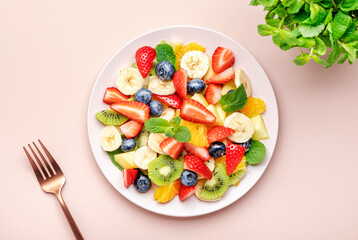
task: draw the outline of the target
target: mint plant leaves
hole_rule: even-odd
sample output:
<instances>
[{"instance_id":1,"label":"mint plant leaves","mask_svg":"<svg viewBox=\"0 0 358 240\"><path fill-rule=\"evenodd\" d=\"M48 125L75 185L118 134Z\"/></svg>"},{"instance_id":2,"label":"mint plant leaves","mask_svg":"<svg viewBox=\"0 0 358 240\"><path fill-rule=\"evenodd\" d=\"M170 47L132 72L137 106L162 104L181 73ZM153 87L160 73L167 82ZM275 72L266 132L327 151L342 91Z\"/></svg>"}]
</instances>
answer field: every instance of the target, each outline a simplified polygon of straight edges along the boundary
<instances>
[{"instance_id":1,"label":"mint plant leaves","mask_svg":"<svg viewBox=\"0 0 358 240\"><path fill-rule=\"evenodd\" d=\"M245 155L247 163L251 165L255 165L261 163L264 158L266 154L266 149L264 145L264 144L259 141L255 140L251 140L251 145L250 149Z\"/></svg>"},{"instance_id":2,"label":"mint plant leaves","mask_svg":"<svg viewBox=\"0 0 358 240\"><path fill-rule=\"evenodd\" d=\"M230 113L240 110L246 105L247 101L247 97L245 89L242 83L238 88L233 91L222 96L219 102L225 112Z\"/></svg>"},{"instance_id":3,"label":"mint plant leaves","mask_svg":"<svg viewBox=\"0 0 358 240\"><path fill-rule=\"evenodd\" d=\"M298 48L301 53L292 61L298 65L301 66L313 60L327 68L330 67L336 63L341 64L347 61L351 64L356 61L358 48L358 0L315 0L311 1L303 0L252 0L250 4L254 6L263 5L268 12L265 19L266 24L262 24L258 25L258 33L262 36L272 36L273 43L285 51L294 48Z\"/></svg>"},{"instance_id":4,"label":"mint plant leaves","mask_svg":"<svg viewBox=\"0 0 358 240\"><path fill-rule=\"evenodd\" d=\"M149 118L145 123L145 127L149 132L156 133L163 133L168 137L174 137L177 141L185 143L191 140L191 134L190 130L186 127L182 125L179 125L181 121L181 117L175 117L170 123L166 120L161 118Z\"/></svg>"}]
</instances>

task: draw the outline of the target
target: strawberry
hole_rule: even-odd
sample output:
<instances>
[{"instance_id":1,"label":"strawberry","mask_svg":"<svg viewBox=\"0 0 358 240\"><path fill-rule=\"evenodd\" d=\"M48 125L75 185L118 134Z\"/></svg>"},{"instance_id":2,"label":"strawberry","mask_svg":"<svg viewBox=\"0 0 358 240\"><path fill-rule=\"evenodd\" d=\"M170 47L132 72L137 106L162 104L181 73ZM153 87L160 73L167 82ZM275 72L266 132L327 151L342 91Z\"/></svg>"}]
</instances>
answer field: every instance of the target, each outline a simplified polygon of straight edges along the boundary
<instances>
[{"instance_id":1,"label":"strawberry","mask_svg":"<svg viewBox=\"0 0 358 240\"><path fill-rule=\"evenodd\" d=\"M213 56L212 57L212 67L214 72L216 73L220 73L227 69L233 65L235 61L235 58L233 52L229 49L221 47L218 47L214 52Z\"/></svg>"},{"instance_id":2,"label":"strawberry","mask_svg":"<svg viewBox=\"0 0 358 240\"><path fill-rule=\"evenodd\" d=\"M120 92L117 88L113 87L108 87L110 88L107 88L103 98L103 102L110 104L122 101L125 101L130 98L129 97Z\"/></svg>"},{"instance_id":3,"label":"strawberry","mask_svg":"<svg viewBox=\"0 0 358 240\"><path fill-rule=\"evenodd\" d=\"M235 78L235 72L233 68L231 67L218 74L213 75L212 77L206 80L206 83L213 83L220 84L224 84Z\"/></svg>"},{"instance_id":4,"label":"strawberry","mask_svg":"<svg viewBox=\"0 0 358 240\"><path fill-rule=\"evenodd\" d=\"M221 98L221 93L222 85L218 84L210 83L207 88L206 90L205 97L208 103L214 105L218 103Z\"/></svg>"},{"instance_id":5,"label":"strawberry","mask_svg":"<svg viewBox=\"0 0 358 240\"><path fill-rule=\"evenodd\" d=\"M217 126L212 128L207 132L208 142L211 143L217 141L222 140L231 135L235 133L236 131L233 129L221 126Z\"/></svg>"},{"instance_id":6,"label":"strawberry","mask_svg":"<svg viewBox=\"0 0 358 240\"><path fill-rule=\"evenodd\" d=\"M184 147L187 152L198 157L204 161L206 161L210 159L210 154L209 156L208 148L204 147L196 147L196 146L192 144L187 142L188 143L185 143Z\"/></svg>"},{"instance_id":7,"label":"strawberry","mask_svg":"<svg viewBox=\"0 0 358 240\"><path fill-rule=\"evenodd\" d=\"M182 99L186 99L187 95L187 84L188 74L186 69L185 69L182 68L177 71L176 71L174 75L173 80L174 87L178 96L182 98Z\"/></svg>"},{"instance_id":8,"label":"strawberry","mask_svg":"<svg viewBox=\"0 0 358 240\"><path fill-rule=\"evenodd\" d=\"M175 159L177 159L182 150L184 146L184 143L182 143L176 140L172 137L168 138L167 138L163 141L159 145L162 150L168 155Z\"/></svg>"},{"instance_id":9,"label":"strawberry","mask_svg":"<svg viewBox=\"0 0 358 240\"><path fill-rule=\"evenodd\" d=\"M145 122L149 117L149 111L150 111L149 107L145 104L140 102L132 101L120 101L122 102L115 103L110 106L110 108L119 113L127 117L140 123L144 124Z\"/></svg>"},{"instance_id":10,"label":"strawberry","mask_svg":"<svg viewBox=\"0 0 358 240\"><path fill-rule=\"evenodd\" d=\"M144 125L133 120L130 120L119 127L122 132L125 136L125 137L129 139L134 137L138 135L141 130L143 126Z\"/></svg>"},{"instance_id":11,"label":"strawberry","mask_svg":"<svg viewBox=\"0 0 358 240\"><path fill-rule=\"evenodd\" d=\"M215 115L209 111L206 107L197 101L192 99L185 99L181 107L180 116L182 119L196 123L211 124L215 123L216 119Z\"/></svg>"},{"instance_id":12,"label":"strawberry","mask_svg":"<svg viewBox=\"0 0 358 240\"><path fill-rule=\"evenodd\" d=\"M173 107L177 109L181 108L183 101L179 96L175 94L169 95L155 95L154 93L154 96L168 104L168 105Z\"/></svg>"},{"instance_id":13,"label":"strawberry","mask_svg":"<svg viewBox=\"0 0 358 240\"><path fill-rule=\"evenodd\" d=\"M127 188L134 182L138 173L138 170L136 169L123 169L122 172L123 176L124 186Z\"/></svg>"},{"instance_id":14,"label":"strawberry","mask_svg":"<svg viewBox=\"0 0 358 240\"><path fill-rule=\"evenodd\" d=\"M179 192L179 198L182 202L183 201L191 196L195 194L195 185L190 187L188 187L182 184Z\"/></svg>"},{"instance_id":15,"label":"strawberry","mask_svg":"<svg viewBox=\"0 0 358 240\"><path fill-rule=\"evenodd\" d=\"M193 155L186 155L184 158L184 168L187 169L191 170L204 177L210 180L212 177L212 173L205 163L198 157L197 157Z\"/></svg>"},{"instance_id":16,"label":"strawberry","mask_svg":"<svg viewBox=\"0 0 358 240\"><path fill-rule=\"evenodd\" d=\"M145 78L148 76L152 66L154 60L156 56L156 50L149 46L145 46L140 48L139 48L136 53L135 57L138 68L143 78Z\"/></svg>"},{"instance_id":17,"label":"strawberry","mask_svg":"<svg viewBox=\"0 0 358 240\"><path fill-rule=\"evenodd\" d=\"M226 167L227 175L231 175L236 169L238 165L241 161L245 153L245 147L242 146L237 144L228 144L226 148Z\"/></svg>"}]
</instances>

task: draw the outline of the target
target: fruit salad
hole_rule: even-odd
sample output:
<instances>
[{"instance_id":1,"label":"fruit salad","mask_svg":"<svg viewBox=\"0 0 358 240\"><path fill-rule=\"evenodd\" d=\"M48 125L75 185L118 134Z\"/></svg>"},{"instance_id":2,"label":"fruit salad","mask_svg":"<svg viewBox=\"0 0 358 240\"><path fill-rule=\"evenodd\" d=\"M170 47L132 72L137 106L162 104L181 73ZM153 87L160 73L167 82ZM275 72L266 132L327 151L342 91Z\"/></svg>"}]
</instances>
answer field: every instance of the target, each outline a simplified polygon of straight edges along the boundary
<instances>
[{"instance_id":1,"label":"fruit salad","mask_svg":"<svg viewBox=\"0 0 358 240\"><path fill-rule=\"evenodd\" d=\"M122 68L115 79L115 87L107 87L102 101L107 104L108 108L96 114L96 118L104 125L100 138L100 144L115 166L122 171L123 183L126 188L133 187L140 193L152 192L153 198L160 203L166 203L178 195L181 202L195 195L199 199L205 201L216 201L222 198L230 186L238 186L248 170L261 162L265 158L266 148L260 140L268 139L269 137L262 115L266 109L264 100L255 96L248 76L242 68L233 68L237 57L231 49L219 46L211 54L200 44L194 42L183 45L182 41L173 41L169 43L162 41L156 46L142 46L134 54L136 62Z\"/></svg>"}]
</instances>

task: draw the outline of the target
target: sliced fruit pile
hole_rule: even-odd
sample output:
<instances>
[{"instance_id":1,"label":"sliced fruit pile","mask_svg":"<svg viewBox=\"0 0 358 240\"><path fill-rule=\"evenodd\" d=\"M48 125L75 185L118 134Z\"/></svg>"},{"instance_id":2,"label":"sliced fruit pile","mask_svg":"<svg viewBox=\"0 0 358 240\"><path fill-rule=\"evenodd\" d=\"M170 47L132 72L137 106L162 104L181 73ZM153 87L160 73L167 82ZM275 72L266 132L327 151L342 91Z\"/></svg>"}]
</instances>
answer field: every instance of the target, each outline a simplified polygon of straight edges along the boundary
<instances>
[{"instance_id":1,"label":"sliced fruit pile","mask_svg":"<svg viewBox=\"0 0 358 240\"><path fill-rule=\"evenodd\" d=\"M248 170L248 165L257 165L265 158L266 152L264 144L259 141L269 137L262 115L266 109L264 100L252 96L251 82L243 69L234 69L235 57L233 50L219 46L212 55L208 55L204 46L194 42L184 45L179 41L174 41L169 44L162 40L155 48L148 46L140 47L135 54L136 63L121 69L116 78L115 87L107 87L102 101L109 106L96 114L97 119L105 125L101 133L100 142L103 150L107 152L115 166L122 170L124 187L128 188L133 184L139 193L147 192L154 185L154 199L160 203L171 201L177 194L181 202L195 195L199 199L205 201L216 201L222 198L231 184L237 186Z\"/></svg>"}]
</instances>

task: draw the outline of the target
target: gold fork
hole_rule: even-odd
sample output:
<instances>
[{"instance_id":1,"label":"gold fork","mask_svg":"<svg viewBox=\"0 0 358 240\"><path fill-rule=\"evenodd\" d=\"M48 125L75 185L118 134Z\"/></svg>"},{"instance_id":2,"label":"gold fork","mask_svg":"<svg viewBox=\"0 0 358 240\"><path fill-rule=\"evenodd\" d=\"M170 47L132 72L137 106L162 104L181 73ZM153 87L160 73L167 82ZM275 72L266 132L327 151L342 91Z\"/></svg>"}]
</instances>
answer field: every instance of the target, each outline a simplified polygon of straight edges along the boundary
<instances>
[{"instance_id":1,"label":"gold fork","mask_svg":"<svg viewBox=\"0 0 358 240\"><path fill-rule=\"evenodd\" d=\"M24 150L28 158L43 191L47 193L53 193L57 198L76 238L77 239L84 239L73 218L63 199L61 194L61 190L65 183L65 177L62 171L50 153L40 140L38 138L38 141L40 144L48 159L47 161L39 149L33 141L32 143L36 149L38 154L37 155L29 143L28 145L38 165L38 167L35 163L28 151L23 147ZM38 156L43 160L41 161Z\"/></svg>"}]
</instances>

